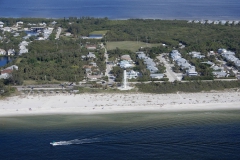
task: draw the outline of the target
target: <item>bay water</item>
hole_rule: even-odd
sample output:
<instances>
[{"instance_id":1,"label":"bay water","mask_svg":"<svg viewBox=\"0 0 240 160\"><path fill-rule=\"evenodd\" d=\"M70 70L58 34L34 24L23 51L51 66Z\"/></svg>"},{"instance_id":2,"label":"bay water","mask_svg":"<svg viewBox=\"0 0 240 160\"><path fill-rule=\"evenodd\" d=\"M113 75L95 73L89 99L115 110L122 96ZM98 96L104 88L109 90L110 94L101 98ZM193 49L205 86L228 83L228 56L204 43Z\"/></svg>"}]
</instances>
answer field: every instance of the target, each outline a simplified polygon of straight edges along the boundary
<instances>
[{"instance_id":1,"label":"bay water","mask_svg":"<svg viewBox=\"0 0 240 160\"><path fill-rule=\"evenodd\" d=\"M12 58L11 57L1 56L0 59L0 67L4 67L7 63L11 62Z\"/></svg>"},{"instance_id":2,"label":"bay water","mask_svg":"<svg viewBox=\"0 0 240 160\"><path fill-rule=\"evenodd\" d=\"M145 18L162 19L200 19L223 20L236 20L240 19L240 14L239 10L240 6L240 0L203 0L199 1L191 0L126 0L43 0L39 1L27 0L0 0L0 17L33 17L52 18L75 17L81 17L85 16L96 17L107 17L111 19Z\"/></svg>"}]
</instances>

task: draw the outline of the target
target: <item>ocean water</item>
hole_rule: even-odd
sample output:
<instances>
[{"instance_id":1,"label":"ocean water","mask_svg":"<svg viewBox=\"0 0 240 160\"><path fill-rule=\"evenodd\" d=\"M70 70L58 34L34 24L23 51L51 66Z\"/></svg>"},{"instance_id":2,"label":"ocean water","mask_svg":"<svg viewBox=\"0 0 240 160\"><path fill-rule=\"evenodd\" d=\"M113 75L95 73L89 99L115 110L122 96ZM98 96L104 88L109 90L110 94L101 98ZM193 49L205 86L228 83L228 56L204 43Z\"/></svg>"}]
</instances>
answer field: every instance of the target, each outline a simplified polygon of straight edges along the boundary
<instances>
[{"instance_id":1,"label":"ocean water","mask_svg":"<svg viewBox=\"0 0 240 160\"><path fill-rule=\"evenodd\" d=\"M27 0L0 0L0 17L32 17L55 18L60 18L73 16L76 17L88 16L93 17L107 17L111 19L145 18L164 19L210 19L214 20L217 19L226 20L230 19L233 20L240 19L240 14L239 10L240 6L240 0L202 0L198 1L192 0L43 0L39 1Z\"/></svg>"},{"instance_id":2,"label":"ocean water","mask_svg":"<svg viewBox=\"0 0 240 160\"><path fill-rule=\"evenodd\" d=\"M236 160L240 159L240 111L208 111L206 112L189 112L167 113L136 113L103 115L90 115L86 116L80 115L66 115L46 116L24 117L10 117L0 118L0 158L6 160L16 160L20 159L29 160L35 159L37 160L48 159L52 160L79 159L111 159L117 160L128 159L180 159L227 159ZM49 145L53 141L58 142L62 142L62 145L54 146Z\"/></svg>"}]
</instances>

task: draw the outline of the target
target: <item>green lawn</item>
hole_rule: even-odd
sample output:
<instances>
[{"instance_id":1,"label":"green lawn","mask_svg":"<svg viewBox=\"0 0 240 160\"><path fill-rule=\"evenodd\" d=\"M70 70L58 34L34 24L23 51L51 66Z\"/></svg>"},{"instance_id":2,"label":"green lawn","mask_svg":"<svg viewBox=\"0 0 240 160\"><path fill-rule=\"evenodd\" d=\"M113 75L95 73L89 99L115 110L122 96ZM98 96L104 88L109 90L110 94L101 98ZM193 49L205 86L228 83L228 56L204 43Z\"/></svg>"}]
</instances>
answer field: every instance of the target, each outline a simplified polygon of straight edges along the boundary
<instances>
[{"instance_id":1,"label":"green lawn","mask_svg":"<svg viewBox=\"0 0 240 160\"><path fill-rule=\"evenodd\" d=\"M21 62L22 58L17 58L16 63L17 64L19 64Z\"/></svg>"},{"instance_id":2,"label":"green lawn","mask_svg":"<svg viewBox=\"0 0 240 160\"><path fill-rule=\"evenodd\" d=\"M107 30L102 30L98 31L94 31L88 34L91 35L91 34L98 35L104 35L109 31Z\"/></svg>"},{"instance_id":3,"label":"green lawn","mask_svg":"<svg viewBox=\"0 0 240 160\"><path fill-rule=\"evenodd\" d=\"M153 47L161 45L159 44L151 44L147 43L147 44L143 42L129 41L121 41L117 42L107 42L107 46L106 44L107 50L112 50L117 48L118 47L120 49L125 49L130 50L134 52L138 51L139 48L144 47Z\"/></svg>"}]
</instances>

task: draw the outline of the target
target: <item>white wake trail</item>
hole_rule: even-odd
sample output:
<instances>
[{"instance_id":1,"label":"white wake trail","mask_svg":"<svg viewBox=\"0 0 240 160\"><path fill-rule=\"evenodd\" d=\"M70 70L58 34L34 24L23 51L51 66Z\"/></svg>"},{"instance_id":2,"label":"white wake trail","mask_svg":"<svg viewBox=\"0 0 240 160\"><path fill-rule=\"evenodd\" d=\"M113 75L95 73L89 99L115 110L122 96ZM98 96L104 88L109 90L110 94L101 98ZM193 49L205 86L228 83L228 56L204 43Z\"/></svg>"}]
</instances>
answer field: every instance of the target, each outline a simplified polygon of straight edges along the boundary
<instances>
[{"instance_id":1,"label":"white wake trail","mask_svg":"<svg viewBox=\"0 0 240 160\"><path fill-rule=\"evenodd\" d=\"M50 144L53 146L68 145L76 145L83 144L94 143L99 142L99 139L97 138L92 138L90 139L77 139L66 141L51 142Z\"/></svg>"}]
</instances>

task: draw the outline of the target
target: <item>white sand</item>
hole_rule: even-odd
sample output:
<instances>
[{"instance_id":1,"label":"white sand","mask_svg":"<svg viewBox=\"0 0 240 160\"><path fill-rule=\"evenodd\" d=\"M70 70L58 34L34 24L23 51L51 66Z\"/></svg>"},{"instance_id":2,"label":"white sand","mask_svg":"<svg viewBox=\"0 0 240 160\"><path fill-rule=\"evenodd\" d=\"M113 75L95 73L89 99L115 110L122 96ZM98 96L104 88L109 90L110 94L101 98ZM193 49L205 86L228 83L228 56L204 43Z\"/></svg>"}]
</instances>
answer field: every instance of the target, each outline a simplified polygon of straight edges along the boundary
<instances>
[{"instance_id":1,"label":"white sand","mask_svg":"<svg viewBox=\"0 0 240 160\"><path fill-rule=\"evenodd\" d=\"M97 114L129 112L156 112L183 111L211 110L217 110L240 109L240 92L218 92L216 93L198 93L188 94L184 93L180 94L115 94L80 94L76 95L72 94L40 95L28 95L12 97L0 101L0 117L9 116L39 115L52 114Z\"/></svg>"}]
</instances>

